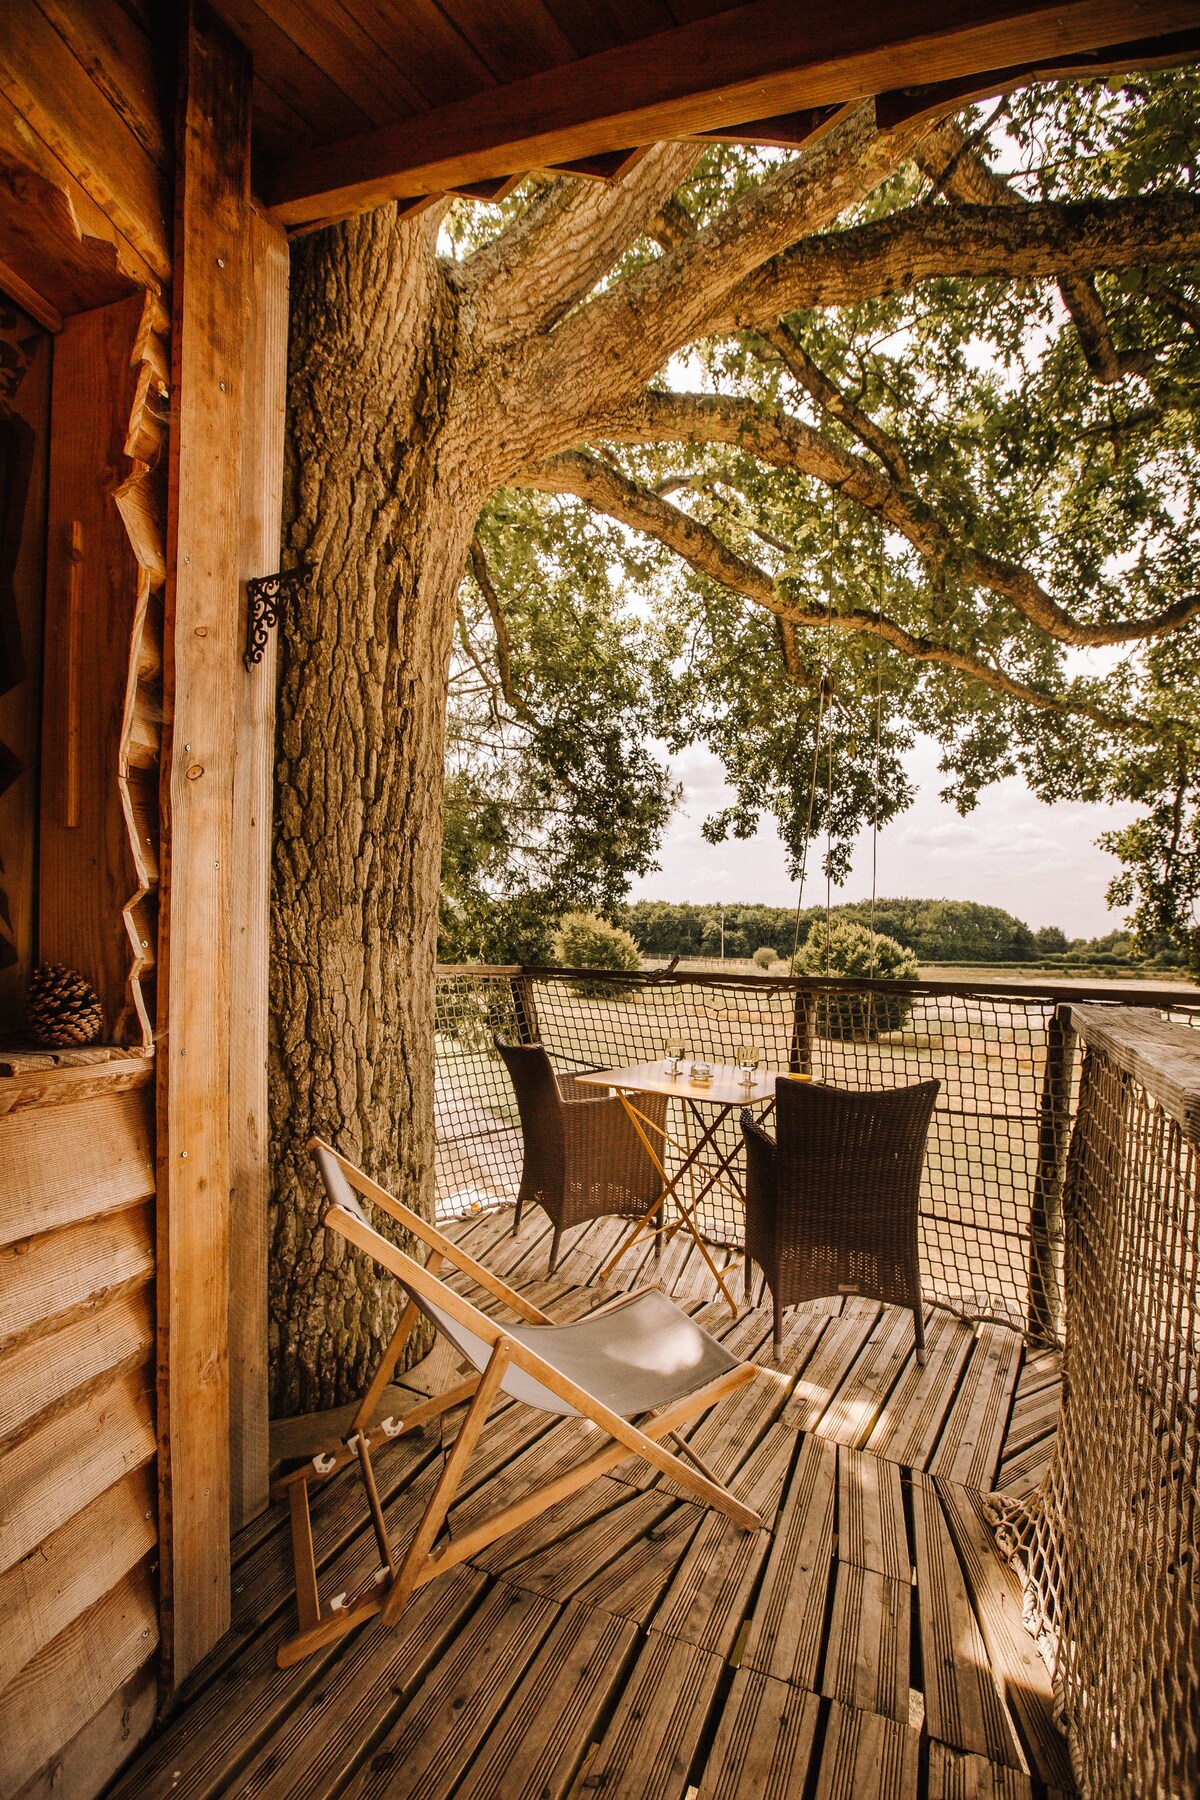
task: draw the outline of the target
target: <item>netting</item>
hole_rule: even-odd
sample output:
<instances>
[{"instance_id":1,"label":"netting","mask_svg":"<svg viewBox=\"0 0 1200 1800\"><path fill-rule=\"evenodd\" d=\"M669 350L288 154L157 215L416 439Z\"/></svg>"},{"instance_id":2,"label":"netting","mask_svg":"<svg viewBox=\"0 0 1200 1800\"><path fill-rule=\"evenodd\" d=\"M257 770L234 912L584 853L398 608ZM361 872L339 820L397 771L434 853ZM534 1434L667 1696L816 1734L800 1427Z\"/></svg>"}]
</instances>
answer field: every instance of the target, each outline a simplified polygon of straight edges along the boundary
<instances>
[{"instance_id":1,"label":"netting","mask_svg":"<svg viewBox=\"0 0 1200 1800\"><path fill-rule=\"evenodd\" d=\"M774 1069L808 1069L819 1079L854 1088L889 1087L937 1077L942 1083L929 1140L921 1204L922 1274L925 1297L973 1319L994 1319L1051 1339L1058 1333L1061 1248L1059 1202L1072 1092L1071 1044L1055 1026L1055 997L946 989L945 983L898 991L894 985L674 975L574 977L564 972L466 969L439 972L437 1098L439 1206L447 1217L513 1200L520 1181L522 1142L513 1092L491 1036L540 1037L557 1069L571 1073L660 1062L669 1041L682 1042L688 1055L728 1065L747 1043ZM722 1182L706 1197L700 1227L712 1243L741 1246L743 1224L735 1188ZM712 1114L671 1100L666 1159L669 1174ZM741 1130L736 1110L721 1127L720 1149L735 1149Z\"/></svg>"},{"instance_id":2,"label":"netting","mask_svg":"<svg viewBox=\"0 0 1200 1800\"><path fill-rule=\"evenodd\" d=\"M1159 1027L1175 1066L1164 1106L1149 1089L1146 1022L1136 1020L1136 1057L1121 1046L1119 1017L1086 1052L1066 1189L1064 1405L1054 1453L1042 1487L1030 1502L999 1509L1001 1541L1025 1577L1027 1621L1043 1640L1084 1800L1121 1800L1134 1794L1179 1800L1200 1793L1200 1573L1198 1569L1200 1482L1200 1315L1196 1121L1200 1116L1200 1058L1176 1029ZM1191 1136L1179 1100L1178 1071L1191 1063Z\"/></svg>"}]
</instances>

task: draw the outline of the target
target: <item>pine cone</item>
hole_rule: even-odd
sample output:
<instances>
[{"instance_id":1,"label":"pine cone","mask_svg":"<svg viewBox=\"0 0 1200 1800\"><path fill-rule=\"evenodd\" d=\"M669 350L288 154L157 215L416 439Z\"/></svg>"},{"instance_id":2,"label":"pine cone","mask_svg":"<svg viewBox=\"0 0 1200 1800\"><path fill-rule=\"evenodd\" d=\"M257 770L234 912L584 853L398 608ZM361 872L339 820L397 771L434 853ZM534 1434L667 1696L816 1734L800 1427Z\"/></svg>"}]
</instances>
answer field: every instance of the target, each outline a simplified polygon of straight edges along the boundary
<instances>
[{"instance_id":1,"label":"pine cone","mask_svg":"<svg viewBox=\"0 0 1200 1800\"><path fill-rule=\"evenodd\" d=\"M43 964L34 971L29 984L26 1005L27 1028L34 1041L45 1046L65 1047L92 1043L100 1036L103 1020L101 1003L96 993L83 977L65 966Z\"/></svg>"}]
</instances>

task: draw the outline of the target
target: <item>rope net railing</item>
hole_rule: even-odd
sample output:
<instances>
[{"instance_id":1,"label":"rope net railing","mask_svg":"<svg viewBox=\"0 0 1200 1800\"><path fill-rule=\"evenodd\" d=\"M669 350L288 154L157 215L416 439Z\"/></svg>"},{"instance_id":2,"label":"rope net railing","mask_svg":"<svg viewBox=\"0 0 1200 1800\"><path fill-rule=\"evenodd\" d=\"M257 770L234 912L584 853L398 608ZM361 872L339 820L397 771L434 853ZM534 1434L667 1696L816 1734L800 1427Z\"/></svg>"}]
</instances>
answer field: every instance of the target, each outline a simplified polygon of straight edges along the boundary
<instances>
[{"instance_id":1,"label":"rope net railing","mask_svg":"<svg viewBox=\"0 0 1200 1800\"><path fill-rule=\"evenodd\" d=\"M671 1041L682 1043L688 1056L732 1065L741 1045L760 1049L764 1066L812 1072L815 1078L854 1088L900 1086L937 1076L942 1083L929 1140L921 1202L922 1276L925 1297L971 1319L1000 1321L1050 1340L1058 1335L1061 1239L1058 1211L1073 1083L1071 1045L1055 1025L1057 993L917 985L675 975L468 968L439 970L437 985L437 1175L440 1213L447 1218L514 1200L519 1184L523 1149L515 1098L492 1035L543 1042L557 1070L569 1073L658 1062ZM734 1193L718 1184L700 1208L701 1230L713 1244L741 1247L744 1221ZM666 1164L671 1174L694 1127L682 1101L671 1100ZM741 1131L736 1112L723 1127L721 1148L731 1148Z\"/></svg>"},{"instance_id":2,"label":"rope net railing","mask_svg":"<svg viewBox=\"0 0 1200 1800\"><path fill-rule=\"evenodd\" d=\"M1197 1189L1200 1119L1200 1044L1176 1026L1084 1008L1075 1012L1086 1049L1066 1187L1064 1404L1052 1458L1041 1487L1029 1501L997 1504L1000 1541L1026 1582L1026 1617L1050 1665L1081 1793L1089 1800L1145 1795L1178 1800L1200 1793L1200 1225Z\"/></svg>"}]
</instances>

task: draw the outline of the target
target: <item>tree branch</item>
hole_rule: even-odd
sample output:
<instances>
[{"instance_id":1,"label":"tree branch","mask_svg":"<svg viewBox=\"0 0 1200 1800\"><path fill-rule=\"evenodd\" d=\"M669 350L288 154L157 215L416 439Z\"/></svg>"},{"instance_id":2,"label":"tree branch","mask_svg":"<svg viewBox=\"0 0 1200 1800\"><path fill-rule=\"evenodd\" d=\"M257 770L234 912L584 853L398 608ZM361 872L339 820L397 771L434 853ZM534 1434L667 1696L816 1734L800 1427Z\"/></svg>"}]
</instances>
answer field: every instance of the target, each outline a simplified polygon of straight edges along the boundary
<instances>
[{"instance_id":1,"label":"tree branch","mask_svg":"<svg viewBox=\"0 0 1200 1800\"><path fill-rule=\"evenodd\" d=\"M844 425L878 458L899 488L910 491L913 485L906 461L899 445L829 379L807 354L797 335L786 321L782 319L773 324L763 326L757 334L775 350L793 376L824 411Z\"/></svg>"},{"instance_id":2,"label":"tree branch","mask_svg":"<svg viewBox=\"0 0 1200 1800\"><path fill-rule=\"evenodd\" d=\"M764 264L731 291L706 323L711 336L762 326L789 312L860 303L888 296L937 278L1055 279L1060 274L1186 262L1200 254L1200 197L1171 190L1126 199L1031 203L1023 208L925 203L906 208L875 222L810 237Z\"/></svg>"},{"instance_id":3,"label":"tree branch","mask_svg":"<svg viewBox=\"0 0 1200 1800\"><path fill-rule=\"evenodd\" d=\"M911 632L877 609L863 608L839 611L827 606L798 606L764 570L735 553L708 527L633 482L620 471L589 454L571 450L524 472L516 485L548 493L575 496L628 527L656 538L697 571L755 603L792 627L828 629L878 638L911 660L949 667L1003 696L1042 711L1082 714L1110 730L1128 732L1138 721L1015 680L988 662Z\"/></svg>"},{"instance_id":4,"label":"tree branch","mask_svg":"<svg viewBox=\"0 0 1200 1800\"><path fill-rule=\"evenodd\" d=\"M527 709L515 694L512 679L510 641L498 593L493 582L483 549L477 537L473 537L469 552L469 558L472 575L488 609L496 639L497 665L502 696L511 710L520 715L527 715Z\"/></svg>"},{"instance_id":5,"label":"tree branch","mask_svg":"<svg viewBox=\"0 0 1200 1800\"><path fill-rule=\"evenodd\" d=\"M565 175L549 183L502 234L468 260L457 274L473 314L472 336L481 349L520 339L552 327L595 286L645 230L704 152L697 144L668 142L653 147L624 178L612 185Z\"/></svg>"},{"instance_id":6,"label":"tree branch","mask_svg":"<svg viewBox=\"0 0 1200 1800\"><path fill-rule=\"evenodd\" d=\"M873 102L863 102L815 143L735 200L710 224L675 243L659 258L590 301L554 332L529 373L543 391L579 394L575 436L588 434L614 406L643 388L675 351L709 333L714 312L722 310L725 293L778 251L832 222L849 206L861 200L897 167L927 126L907 124L887 133L876 131ZM579 370L587 370L587 386L580 390Z\"/></svg>"},{"instance_id":7,"label":"tree branch","mask_svg":"<svg viewBox=\"0 0 1200 1800\"><path fill-rule=\"evenodd\" d=\"M1169 634L1200 614L1200 595L1177 603L1149 619L1086 625L1076 620L1050 596L1029 571L998 556L960 544L931 508L874 466L782 410L761 408L744 399L651 391L605 427L605 436L617 442L657 444L667 442L724 444L758 460L814 478L878 517L905 538L919 554L935 564L953 563L966 580L1005 599L1031 623L1057 641L1079 648L1148 640Z\"/></svg>"},{"instance_id":8,"label":"tree branch","mask_svg":"<svg viewBox=\"0 0 1200 1800\"><path fill-rule=\"evenodd\" d=\"M937 123L915 152L917 164L949 199L984 205L1023 207L1031 204L989 165L954 119ZM1113 385L1128 374L1144 374L1153 363L1153 354L1143 351L1119 353L1114 345L1106 312L1090 275L1060 274L1057 286L1074 325L1081 350L1092 374L1104 385Z\"/></svg>"}]
</instances>

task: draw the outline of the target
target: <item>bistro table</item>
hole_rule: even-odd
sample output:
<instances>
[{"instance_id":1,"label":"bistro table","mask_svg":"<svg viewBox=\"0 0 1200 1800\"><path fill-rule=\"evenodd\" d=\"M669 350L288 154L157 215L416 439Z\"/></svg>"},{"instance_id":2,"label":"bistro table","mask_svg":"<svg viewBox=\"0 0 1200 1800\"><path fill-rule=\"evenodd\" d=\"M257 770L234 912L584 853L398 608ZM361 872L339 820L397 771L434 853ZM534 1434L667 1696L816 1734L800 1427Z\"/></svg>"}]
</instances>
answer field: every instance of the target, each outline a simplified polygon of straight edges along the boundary
<instances>
[{"instance_id":1,"label":"bistro table","mask_svg":"<svg viewBox=\"0 0 1200 1800\"><path fill-rule=\"evenodd\" d=\"M735 1318L739 1310L697 1226L696 1213L703 1198L722 1180L744 1206L744 1191L734 1165L740 1152L740 1139L725 1153L716 1145L716 1161L702 1168L703 1179L686 1201L680 1190L681 1181L699 1169L701 1156L715 1140L723 1123L736 1108L774 1102L776 1078L787 1070L757 1069L752 1083L745 1083L733 1066L713 1064L711 1081L694 1082L688 1073L669 1074L661 1062L574 1075L575 1082L615 1091L664 1183L659 1195L632 1228L598 1276L602 1280L632 1246L651 1237L671 1237L683 1226L689 1230ZM689 1146L675 1143L685 1157L673 1176L668 1176L663 1159L646 1133L648 1128L659 1133L665 1145L677 1142L633 1103L636 1095L664 1095L684 1101L701 1128L697 1141ZM679 1215L671 1226L663 1227L663 1211L669 1199ZM717 1109L709 1122L700 1109L707 1107Z\"/></svg>"}]
</instances>

